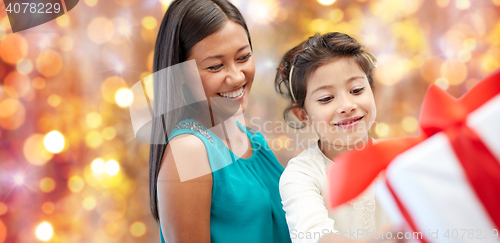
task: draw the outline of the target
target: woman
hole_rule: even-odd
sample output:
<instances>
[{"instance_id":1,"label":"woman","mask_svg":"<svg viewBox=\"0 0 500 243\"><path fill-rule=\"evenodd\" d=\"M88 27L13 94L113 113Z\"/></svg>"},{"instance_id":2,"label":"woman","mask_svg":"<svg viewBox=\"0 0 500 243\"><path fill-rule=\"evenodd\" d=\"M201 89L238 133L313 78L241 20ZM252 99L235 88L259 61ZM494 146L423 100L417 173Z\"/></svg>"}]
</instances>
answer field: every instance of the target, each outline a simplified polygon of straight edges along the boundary
<instances>
[{"instance_id":1,"label":"woman","mask_svg":"<svg viewBox=\"0 0 500 243\"><path fill-rule=\"evenodd\" d=\"M262 135L241 125L255 71L250 38L246 23L238 10L230 3L224 0L182 0L173 2L168 9L161 24L156 43L154 57L154 71L161 74L155 76L154 91L154 114L150 155L150 194L152 215L160 223L161 242L291 242L279 194L278 184L283 168L271 151ZM198 72L202 87L201 96L195 82L186 82L186 74L172 78L162 71L180 63L193 67L196 75L188 75L196 79ZM179 103L190 104L181 109ZM185 102L190 99L198 102Z\"/></svg>"}]
</instances>

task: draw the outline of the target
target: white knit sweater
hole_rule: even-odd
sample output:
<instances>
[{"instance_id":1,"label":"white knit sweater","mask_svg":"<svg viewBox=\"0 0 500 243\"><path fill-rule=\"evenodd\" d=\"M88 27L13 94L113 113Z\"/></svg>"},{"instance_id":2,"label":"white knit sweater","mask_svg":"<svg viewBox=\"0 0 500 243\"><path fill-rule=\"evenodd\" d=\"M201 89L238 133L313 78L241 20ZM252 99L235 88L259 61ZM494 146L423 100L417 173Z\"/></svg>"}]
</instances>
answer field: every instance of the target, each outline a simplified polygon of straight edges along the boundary
<instances>
[{"instance_id":1,"label":"white knit sweater","mask_svg":"<svg viewBox=\"0 0 500 243\"><path fill-rule=\"evenodd\" d=\"M365 239L367 232L373 233L375 230L390 223L388 218L377 203L374 196L373 184L355 199L333 210L327 209L325 199L327 181L326 174L326 168L332 161L325 156L319 148L317 141L296 157L291 159L281 177L279 185L280 193L284 209L286 213L286 217L292 240L292 242L317 242L323 233L336 232L343 234L343 238Z\"/></svg>"}]
</instances>

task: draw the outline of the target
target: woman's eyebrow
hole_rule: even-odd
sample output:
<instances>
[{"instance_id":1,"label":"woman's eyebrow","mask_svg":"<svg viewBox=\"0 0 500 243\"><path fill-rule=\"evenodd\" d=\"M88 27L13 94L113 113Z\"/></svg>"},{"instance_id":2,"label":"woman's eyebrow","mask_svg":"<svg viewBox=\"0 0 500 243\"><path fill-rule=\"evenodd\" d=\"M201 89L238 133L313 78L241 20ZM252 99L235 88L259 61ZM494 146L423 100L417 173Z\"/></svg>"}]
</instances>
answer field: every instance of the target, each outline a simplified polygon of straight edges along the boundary
<instances>
[{"instance_id":1,"label":"woman's eyebrow","mask_svg":"<svg viewBox=\"0 0 500 243\"><path fill-rule=\"evenodd\" d=\"M213 56L210 56L206 58L201 62L203 62L208 59L214 59L221 58L224 56L222 55L217 55ZM249 44L246 45L238 49L237 52L239 52L248 47L249 47Z\"/></svg>"}]
</instances>

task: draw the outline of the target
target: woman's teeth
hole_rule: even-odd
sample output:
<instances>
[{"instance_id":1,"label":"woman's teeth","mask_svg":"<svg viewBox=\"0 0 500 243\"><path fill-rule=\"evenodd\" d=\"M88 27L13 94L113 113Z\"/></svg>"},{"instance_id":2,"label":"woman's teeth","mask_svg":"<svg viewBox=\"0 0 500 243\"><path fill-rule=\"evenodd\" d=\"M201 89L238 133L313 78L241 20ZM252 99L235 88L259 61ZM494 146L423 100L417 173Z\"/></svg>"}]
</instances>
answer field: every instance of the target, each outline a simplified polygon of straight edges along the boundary
<instances>
[{"instance_id":1,"label":"woman's teeth","mask_svg":"<svg viewBox=\"0 0 500 243\"><path fill-rule=\"evenodd\" d=\"M218 93L220 96L230 98L235 98L239 96L243 93L244 89L244 86L241 87L241 88L235 91L220 93Z\"/></svg>"}]
</instances>

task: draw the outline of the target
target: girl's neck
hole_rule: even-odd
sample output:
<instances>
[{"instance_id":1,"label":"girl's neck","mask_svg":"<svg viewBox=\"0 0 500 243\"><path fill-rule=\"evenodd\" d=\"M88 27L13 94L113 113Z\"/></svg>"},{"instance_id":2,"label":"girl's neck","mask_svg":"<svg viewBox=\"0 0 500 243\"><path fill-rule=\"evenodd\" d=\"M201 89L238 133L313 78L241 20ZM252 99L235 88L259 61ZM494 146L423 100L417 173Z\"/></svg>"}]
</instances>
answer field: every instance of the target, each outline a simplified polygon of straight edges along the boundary
<instances>
[{"instance_id":1,"label":"girl's neck","mask_svg":"<svg viewBox=\"0 0 500 243\"><path fill-rule=\"evenodd\" d=\"M318 141L318 146L325 156L331 160L332 160L339 155L345 152L356 150L360 150L372 144L373 139L367 135L365 138L357 142L357 143L345 146L338 145L329 143L328 141L322 140L321 137Z\"/></svg>"}]
</instances>

